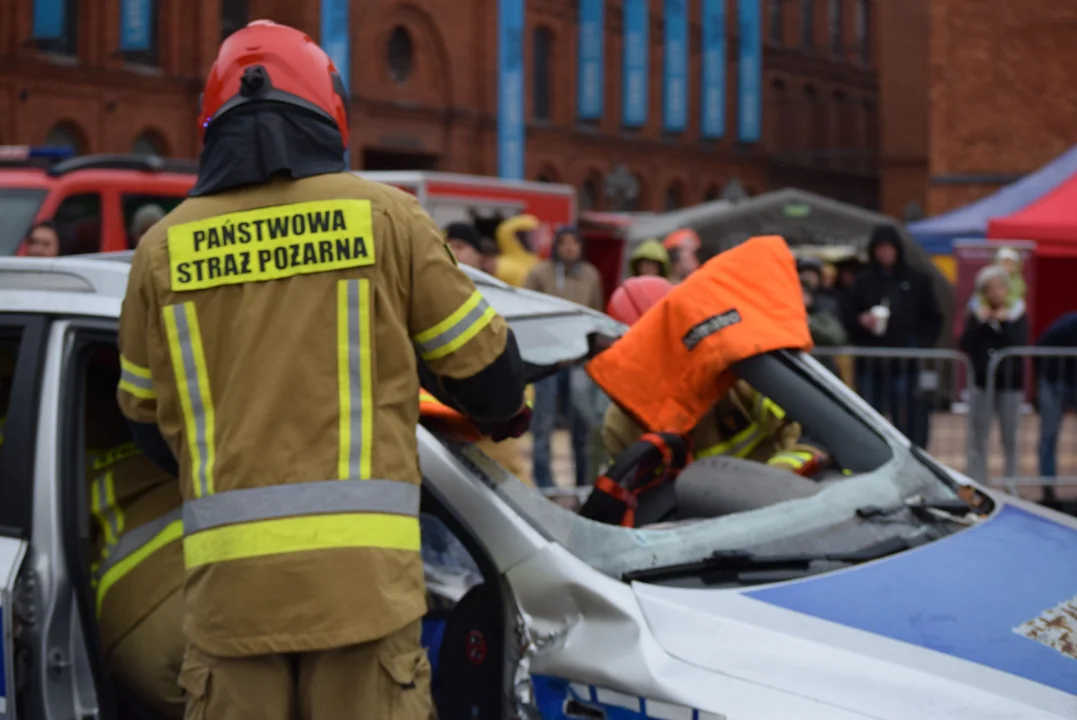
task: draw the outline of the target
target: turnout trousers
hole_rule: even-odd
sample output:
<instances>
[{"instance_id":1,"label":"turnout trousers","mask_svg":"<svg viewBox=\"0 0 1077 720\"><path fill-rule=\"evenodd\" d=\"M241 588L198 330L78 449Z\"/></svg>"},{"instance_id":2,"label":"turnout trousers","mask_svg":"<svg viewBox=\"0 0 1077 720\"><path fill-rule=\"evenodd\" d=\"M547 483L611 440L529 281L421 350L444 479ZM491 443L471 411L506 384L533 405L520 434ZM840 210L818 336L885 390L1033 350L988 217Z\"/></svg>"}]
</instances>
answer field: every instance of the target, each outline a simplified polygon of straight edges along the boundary
<instances>
[{"instance_id":1,"label":"turnout trousers","mask_svg":"<svg viewBox=\"0 0 1077 720\"><path fill-rule=\"evenodd\" d=\"M430 690L431 670L425 651L421 646L421 621L417 621L390 635L368 643L314 652L230 658L214 657L189 644L179 681L187 693L186 720L433 720L434 714Z\"/></svg>"}]
</instances>

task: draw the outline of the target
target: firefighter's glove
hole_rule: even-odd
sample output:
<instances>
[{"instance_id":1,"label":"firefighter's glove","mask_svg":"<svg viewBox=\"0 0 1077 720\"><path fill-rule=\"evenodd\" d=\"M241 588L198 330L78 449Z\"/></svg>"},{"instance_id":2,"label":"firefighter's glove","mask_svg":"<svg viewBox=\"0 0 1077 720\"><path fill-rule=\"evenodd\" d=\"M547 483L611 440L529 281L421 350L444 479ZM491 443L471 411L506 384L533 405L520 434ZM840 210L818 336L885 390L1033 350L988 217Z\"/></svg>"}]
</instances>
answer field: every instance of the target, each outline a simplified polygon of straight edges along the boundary
<instances>
[{"instance_id":1,"label":"firefighter's glove","mask_svg":"<svg viewBox=\"0 0 1077 720\"><path fill-rule=\"evenodd\" d=\"M491 424L480 428L483 434L488 436L495 442L500 442L510 438L518 438L528 431L532 415L531 407L525 406L521 411L508 420L498 423Z\"/></svg>"}]
</instances>

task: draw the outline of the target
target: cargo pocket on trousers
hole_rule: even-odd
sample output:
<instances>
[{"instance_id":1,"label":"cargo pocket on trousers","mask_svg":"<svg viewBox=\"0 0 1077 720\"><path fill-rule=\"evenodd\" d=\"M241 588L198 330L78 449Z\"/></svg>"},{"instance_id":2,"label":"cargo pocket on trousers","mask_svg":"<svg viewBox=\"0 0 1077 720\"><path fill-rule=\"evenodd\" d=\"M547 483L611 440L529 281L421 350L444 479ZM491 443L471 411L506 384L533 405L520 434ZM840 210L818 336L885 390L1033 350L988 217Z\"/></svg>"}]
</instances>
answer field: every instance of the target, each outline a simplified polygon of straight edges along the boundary
<instances>
[{"instance_id":1,"label":"cargo pocket on trousers","mask_svg":"<svg viewBox=\"0 0 1077 720\"><path fill-rule=\"evenodd\" d=\"M433 717L430 685L431 677L431 667L424 649L391 655L387 653L379 657L379 662L386 675L385 693L380 704L384 710L382 716L388 720L428 720Z\"/></svg>"},{"instance_id":2,"label":"cargo pocket on trousers","mask_svg":"<svg viewBox=\"0 0 1077 720\"><path fill-rule=\"evenodd\" d=\"M210 679L210 669L205 665L192 661L188 655L184 660L177 683L186 693L184 720L206 720Z\"/></svg>"}]
</instances>

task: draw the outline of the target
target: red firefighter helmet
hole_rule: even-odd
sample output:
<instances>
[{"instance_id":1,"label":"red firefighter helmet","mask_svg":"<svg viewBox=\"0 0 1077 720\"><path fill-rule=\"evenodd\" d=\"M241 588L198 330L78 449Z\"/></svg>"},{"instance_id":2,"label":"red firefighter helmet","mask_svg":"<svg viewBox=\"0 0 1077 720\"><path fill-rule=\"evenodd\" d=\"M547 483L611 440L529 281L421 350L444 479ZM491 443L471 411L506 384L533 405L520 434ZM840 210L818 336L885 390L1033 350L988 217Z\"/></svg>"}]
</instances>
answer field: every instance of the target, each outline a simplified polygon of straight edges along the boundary
<instances>
[{"instance_id":1,"label":"red firefighter helmet","mask_svg":"<svg viewBox=\"0 0 1077 720\"><path fill-rule=\"evenodd\" d=\"M607 308L607 314L624 324L633 325L648 310L662 299L673 287L672 283L663 277L653 276L641 276L627 279L612 295Z\"/></svg>"},{"instance_id":2,"label":"red firefighter helmet","mask_svg":"<svg viewBox=\"0 0 1077 720\"><path fill-rule=\"evenodd\" d=\"M301 107L321 115L335 123L341 134L344 148L348 148L349 134L347 89L329 56L306 34L294 28L267 20L256 20L229 36L221 45L216 59L208 75L202 96L199 123L203 140L207 128L215 119L243 104L253 101L279 102Z\"/></svg>"}]
</instances>

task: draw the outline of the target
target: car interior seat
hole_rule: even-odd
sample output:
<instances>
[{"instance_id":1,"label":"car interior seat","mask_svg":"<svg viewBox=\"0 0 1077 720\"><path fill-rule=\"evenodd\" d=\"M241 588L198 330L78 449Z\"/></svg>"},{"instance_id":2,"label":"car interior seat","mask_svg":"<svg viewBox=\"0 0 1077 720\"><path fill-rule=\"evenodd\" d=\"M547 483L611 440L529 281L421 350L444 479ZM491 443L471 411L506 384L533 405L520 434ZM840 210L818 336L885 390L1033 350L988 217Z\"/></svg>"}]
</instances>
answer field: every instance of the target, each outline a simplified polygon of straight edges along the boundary
<instances>
[{"instance_id":1,"label":"car interior seat","mask_svg":"<svg viewBox=\"0 0 1077 720\"><path fill-rule=\"evenodd\" d=\"M808 497L820 491L822 487L818 482L762 463L726 456L712 456L695 461L682 470L674 484L678 518L710 518L767 507L780 502Z\"/></svg>"},{"instance_id":2,"label":"car interior seat","mask_svg":"<svg viewBox=\"0 0 1077 720\"><path fill-rule=\"evenodd\" d=\"M439 675L434 696L438 717L447 719L500 720L503 689L503 650L505 646L504 613L499 592L496 585L488 581L471 588L451 612L444 628L437 665Z\"/></svg>"}]
</instances>

